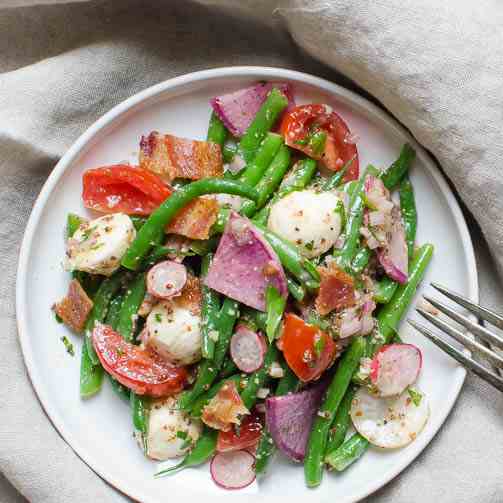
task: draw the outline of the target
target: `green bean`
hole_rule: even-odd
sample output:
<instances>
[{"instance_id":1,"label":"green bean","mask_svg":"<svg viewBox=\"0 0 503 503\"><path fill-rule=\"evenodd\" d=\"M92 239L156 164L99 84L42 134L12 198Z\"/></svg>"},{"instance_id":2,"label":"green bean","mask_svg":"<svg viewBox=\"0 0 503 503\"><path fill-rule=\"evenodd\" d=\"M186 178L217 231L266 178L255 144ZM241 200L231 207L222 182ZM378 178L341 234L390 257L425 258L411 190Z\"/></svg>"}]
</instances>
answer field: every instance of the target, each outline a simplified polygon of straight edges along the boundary
<instances>
[{"instance_id":1,"label":"green bean","mask_svg":"<svg viewBox=\"0 0 503 503\"><path fill-rule=\"evenodd\" d=\"M400 207L402 218L404 223L409 259L412 259L414 252L417 223L417 213L413 187L407 174L401 181L400 186Z\"/></svg>"},{"instance_id":2,"label":"green bean","mask_svg":"<svg viewBox=\"0 0 503 503\"><path fill-rule=\"evenodd\" d=\"M371 251L367 246L362 246L358 251L355 256L352 263L351 268L353 272L360 275L367 266L371 256Z\"/></svg>"},{"instance_id":3,"label":"green bean","mask_svg":"<svg viewBox=\"0 0 503 503\"><path fill-rule=\"evenodd\" d=\"M130 404L132 412L133 424L136 430L144 434L146 434L148 430L148 423L149 405L150 405L148 397L139 396L135 393L131 392L130 395Z\"/></svg>"},{"instance_id":4,"label":"green bean","mask_svg":"<svg viewBox=\"0 0 503 503\"><path fill-rule=\"evenodd\" d=\"M252 160L248 162L245 168L239 177L239 181L249 186L253 187L257 185L276 155L283 142L282 138L280 135L273 133L268 133L265 137Z\"/></svg>"},{"instance_id":5,"label":"green bean","mask_svg":"<svg viewBox=\"0 0 503 503\"><path fill-rule=\"evenodd\" d=\"M259 223L254 222L255 225L260 231L275 251L284 267L295 277L297 278L302 285L311 290L315 289L319 287L319 283L305 268L305 264L309 262L303 258L296 246L283 239ZM314 266L311 269L317 270Z\"/></svg>"},{"instance_id":6,"label":"green bean","mask_svg":"<svg viewBox=\"0 0 503 503\"><path fill-rule=\"evenodd\" d=\"M312 487L318 486L321 482L323 471L323 462L329 430L333 422L337 410L350 383L352 377L355 371L359 367L360 360L364 353L366 345L366 340L361 337L356 337L341 358L337 369L327 391L325 398L314 421L309 437L304 464L305 477L307 486Z\"/></svg>"},{"instance_id":7,"label":"green bean","mask_svg":"<svg viewBox=\"0 0 503 503\"><path fill-rule=\"evenodd\" d=\"M109 374L107 374L109 380L113 390L120 398L129 402L130 402L130 390L126 387L124 386L116 380ZM95 367L98 368L102 368L100 367Z\"/></svg>"},{"instance_id":8,"label":"green bean","mask_svg":"<svg viewBox=\"0 0 503 503\"><path fill-rule=\"evenodd\" d=\"M218 340L216 344L213 360L203 360L199 367L198 376L191 390L186 391L180 396L179 403L179 407L183 410L188 410L199 396L209 389L219 372L227 352L233 332L233 328L236 321L239 316L239 304L231 299L226 298L218 315L217 322L217 330L219 334Z\"/></svg>"},{"instance_id":9,"label":"green bean","mask_svg":"<svg viewBox=\"0 0 503 503\"><path fill-rule=\"evenodd\" d=\"M329 178L325 180L322 186L322 190L327 191L335 189L339 187L343 182L344 177L346 173L355 160L356 155L353 157L344 164L342 168Z\"/></svg>"},{"instance_id":10,"label":"green bean","mask_svg":"<svg viewBox=\"0 0 503 503\"><path fill-rule=\"evenodd\" d=\"M147 219L144 217L133 215L131 216L130 217L132 222L134 226L136 231L139 231L146 221Z\"/></svg>"},{"instance_id":11,"label":"green bean","mask_svg":"<svg viewBox=\"0 0 503 503\"><path fill-rule=\"evenodd\" d=\"M398 159L383 173L382 178L385 187L390 190L394 188L407 173L415 158L416 154L414 149L408 144L404 144L400 152Z\"/></svg>"},{"instance_id":12,"label":"green bean","mask_svg":"<svg viewBox=\"0 0 503 503\"><path fill-rule=\"evenodd\" d=\"M214 354L215 346L215 341L212 334L216 333L217 317L220 307L220 300L218 294L203 283L201 288L202 294L201 321L201 330L202 352L203 358L212 359ZM211 253L202 258L201 267L201 277L204 278L206 276L212 260L213 256Z\"/></svg>"},{"instance_id":13,"label":"green bean","mask_svg":"<svg viewBox=\"0 0 503 503\"><path fill-rule=\"evenodd\" d=\"M215 251L218 245L219 241L219 237L215 236L206 240L192 240L189 246L191 251L193 251L196 255L203 256L211 252Z\"/></svg>"},{"instance_id":14,"label":"green bean","mask_svg":"<svg viewBox=\"0 0 503 503\"><path fill-rule=\"evenodd\" d=\"M296 163L289 174L284 178L277 192L273 197L269 204L263 208L254 216L254 220L263 225L266 225L268 219L271 206L280 199L292 192L306 188L316 172L317 164L315 160L307 158Z\"/></svg>"},{"instance_id":15,"label":"green bean","mask_svg":"<svg viewBox=\"0 0 503 503\"><path fill-rule=\"evenodd\" d=\"M329 464L334 469L338 471L342 471L359 459L364 454L367 449L369 444L368 440L363 437L358 433L355 433L338 448L329 452L325 458L325 462Z\"/></svg>"},{"instance_id":16,"label":"green bean","mask_svg":"<svg viewBox=\"0 0 503 503\"><path fill-rule=\"evenodd\" d=\"M350 410L352 401L356 390L355 386L349 386L338 408L333 422L330 428L325 453L328 454L337 449L344 442L350 423Z\"/></svg>"},{"instance_id":17,"label":"green bean","mask_svg":"<svg viewBox=\"0 0 503 503\"><path fill-rule=\"evenodd\" d=\"M269 345L268 349L264 358L264 362L261 368L250 375L248 382L241 394L242 400L246 408L250 410L256 404L258 390L264 386L264 384L268 378L268 373L272 363L278 359L278 350L274 342Z\"/></svg>"},{"instance_id":18,"label":"green bean","mask_svg":"<svg viewBox=\"0 0 503 503\"><path fill-rule=\"evenodd\" d=\"M246 163L249 163L254 157L262 140L270 130L283 110L288 106L288 99L282 92L275 88L273 88L258 111L249 127L241 139L238 146L239 151Z\"/></svg>"},{"instance_id":19,"label":"green bean","mask_svg":"<svg viewBox=\"0 0 503 503\"><path fill-rule=\"evenodd\" d=\"M98 392L101 388L104 372L103 368L99 365L95 365L89 356L87 351L87 347L85 343L82 343L82 348L80 370L80 396L83 398L87 398Z\"/></svg>"},{"instance_id":20,"label":"green bean","mask_svg":"<svg viewBox=\"0 0 503 503\"><path fill-rule=\"evenodd\" d=\"M103 322L107 314L110 302L113 297L122 286L126 278L126 272L120 270L103 281L100 286L93 300L94 304L85 325L85 344L88 356L93 365L99 365L99 360L93 347L91 335L96 322Z\"/></svg>"},{"instance_id":21,"label":"green bean","mask_svg":"<svg viewBox=\"0 0 503 503\"><path fill-rule=\"evenodd\" d=\"M374 291L373 298L376 303L387 304L391 299L396 291L398 287L398 283L393 280L387 276L384 276L381 280L374 283L375 290Z\"/></svg>"},{"instance_id":22,"label":"green bean","mask_svg":"<svg viewBox=\"0 0 503 503\"><path fill-rule=\"evenodd\" d=\"M270 433L264 425L257 448L256 453L255 471L257 475L264 473L267 467L269 460L276 450L276 447ZM299 380L286 364L283 366L285 373L284 375L280 380L276 389L275 396L282 396L290 392L295 391L298 386Z\"/></svg>"},{"instance_id":23,"label":"green bean","mask_svg":"<svg viewBox=\"0 0 503 503\"><path fill-rule=\"evenodd\" d=\"M151 214L146 222L138 232L135 239L127 250L122 260L122 265L128 269L135 270L140 266L142 260L149 251L154 243L163 235L165 226L170 223L179 211L195 198L205 194L220 193L228 193L252 199L256 201L258 197L256 190L241 183L217 178L206 178L191 183L175 192L168 198Z\"/></svg>"},{"instance_id":24,"label":"green bean","mask_svg":"<svg viewBox=\"0 0 503 503\"><path fill-rule=\"evenodd\" d=\"M236 155L237 151L237 144L234 142L227 142L223 145L222 150L222 155L224 163L229 164L233 161ZM225 174L230 173L228 170Z\"/></svg>"},{"instance_id":25,"label":"green bean","mask_svg":"<svg viewBox=\"0 0 503 503\"><path fill-rule=\"evenodd\" d=\"M115 330L118 322L122 305L123 300L124 296L120 294L114 297L110 303L107 314L105 319L105 323L110 326Z\"/></svg>"},{"instance_id":26,"label":"green bean","mask_svg":"<svg viewBox=\"0 0 503 503\"><path fill-rule=\"evenodd\" d=\"M214 453L216 449L218 431L206 427L190 452L185 457L180 463L175 466L163 470L155 474L155 477L159 477L184 468L195 466L205 463Z\"/></svg>"},{"instance_id":27,"label":"green bean","mask_svg":"<svg viewBox=\"0 0 503 503\"><path fill-rule=\"evenodd\" d=\"M147 270L158 262L165 259L167 255L172 255L180 257L195 256L197 253L193 251L182 251L178 249L170 247L162 246L159 244L154 244L153 249L143 261L138 270ZM162 241L163 235L159 235L157 239L159 242Z\"/></svg>"},{"instance_id":28,"label":"green bean","mask_svg":"<svg viewBox=\"0 0 503 503\"><path fill-rule=\"evenodd\" d=\"M287 285L289 293L298 301L300 302L301 301L305 298L306 292L305 288L301 285L300 285L296 282L291 277L287 276Z\"/></svg>"},{"instance_id":29,"label":"green bean","mask_svg":"<svg viewBox=\"0 0 503 503\"><path fill-rule=\"evenodd\" d=\"M236 374L223 379L216 383L205 393L196 399L190 410L190 415L193 417L198 418L202 416L202 412L204 408L213 397L215 396L225 383L230 381L235 383L238 389L240 388L240 384L243 379L241 374Z\"/></svg>"},{"instance_id":30,"label":"green bean","mask_svg":"<svg viewBox=\"0 0 503 503\"><path fill-rule=\"evenodd\" d=\"M272 344L277 335L281 322L286 304L286 298L282 297L277 289L273 285L269 284L266 289L266 306L267 310L266 333L270 344Z\"/></svg>"},{"instance_id":31,"label":"green bean","mask_svg":"<svg viewBox=\"0 0 503 503\"><path fill-rule=\"evenodd\" d=\"M351 199L355 191L358 186L358 181L354 180L346 183L341 187L342 192L347 193L350 198Z\"/></svg>"},{"instance_id":32,"label":"green bean","mask_svg":"<svg viewBox=\"0 0 503 503\"><path fill-rule=\"evenodd\" d=\"M417 288L425 273L427 267L432 257L434 249L433 245L429 244L425 244L417 250L409 266L409 277L407 283L398 287L390 302L382 307L377 315L380 337L372 342L371 347L371 354L375 353L378 348L390 341L398 327L399 322L409 306L416 292Z\"/></svg>"},{"instance_id":33,"label":"green bean","mask_svg":"<svg viewBox=\"0 0 503 503\"><path fill-rule=\"evenodd\" d=\"M223 364L219 374L219 377L223 379L228 377L235 373L239 370L234 362L231 357L226 357Z\"/></svg>"},{"instance_id":34,"label":"green bean","mask_svg":"<svg viewBox=\"0 0 503 503\"><path fill-rule=\"evenodd\" d=\"M207 141L212 142L218 144L222 149L227 136L227 130L224 124L213 111L210 117L207 135Z\"/></svg>"},{"instance_id":35,"label":"green bean","mask_svg":"<svg viewBox=\"0 0 503 503\"><path fill-rule=\"evenodd\" d=\"M241 318L245 323L249 324L254 331L260 330L265 333L266 331L267 313L253 309L249 307L244 306L242 310L242 314Z\"/></svg>"},{"instance_id":36,"label":"green bean","mask_svg":"<svg viewBox=\"0 0 503 503\"><path fill-rule=\"evenodd\" d=\"M125 294L116 328L116 331L122 335L127 342L133 342L137 313L144 299L146 290L145 281L145 273L139 273L136 277L129 285Z\"/></svg>"},{"instance_id":37,"label":"green bean","mask_svg":"<svg viewBox=\"0 0 503 503\"><path fill-rule=\"evenodd\" d=\"M258 200L256 204L249 200L244 202L240 210L241 214L251 217L255 214L256 210L262 208L269 198L275 192L279 185L289 166L290 158L290 150L286 145L282 144L260 180L258 182L255 187L259 194Z\"/></svg>"}]
</instances>

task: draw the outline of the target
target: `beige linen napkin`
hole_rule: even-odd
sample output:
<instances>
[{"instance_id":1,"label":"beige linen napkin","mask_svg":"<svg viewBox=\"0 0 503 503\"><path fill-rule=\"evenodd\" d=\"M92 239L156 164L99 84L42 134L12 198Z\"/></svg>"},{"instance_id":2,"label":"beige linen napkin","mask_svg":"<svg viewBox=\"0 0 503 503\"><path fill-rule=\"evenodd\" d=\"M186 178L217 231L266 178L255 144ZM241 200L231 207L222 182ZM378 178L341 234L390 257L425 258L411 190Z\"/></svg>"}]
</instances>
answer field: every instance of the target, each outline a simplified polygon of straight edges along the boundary
<instances>
[{"instance_id":1,"label":"beige linen napkin","mask_svg":"<svg viewBox=\"0 0 503 503\"><path fill-rule=\"evenodd\" d=\"M498 162L503 148L500 132L503 110L501 94L503 87L503 4L487 0L476 2L412 0L248 1L213 0L197 3L172 0L145 2L141 0L74 2L41 2L6 0L0 3L0 199L0 325L4 340L0 362L0 411L0 471L30 502L64 502L111 501L118 496L78 459L48 422L29 384L16 336L14 309L15 266L23 230L32 205L48 172L81 132L115 104L145 87L182 73L211 67L251 64L279 66L311 72L346 84L344 78L305 55L305 51L349 77L381 102L434 154L482 229L499 267L503 271L502 187L503 171ZM502 502L501 460L503 456L502 397L476 379L469 379L459 405L431 447L400 477L371 501L473 501ZM474 223L486 301L501 305L492 263ZM0 478L0 501L14 500L13 492L1 489L7 483Z\"/></svg>"}]
</instances>

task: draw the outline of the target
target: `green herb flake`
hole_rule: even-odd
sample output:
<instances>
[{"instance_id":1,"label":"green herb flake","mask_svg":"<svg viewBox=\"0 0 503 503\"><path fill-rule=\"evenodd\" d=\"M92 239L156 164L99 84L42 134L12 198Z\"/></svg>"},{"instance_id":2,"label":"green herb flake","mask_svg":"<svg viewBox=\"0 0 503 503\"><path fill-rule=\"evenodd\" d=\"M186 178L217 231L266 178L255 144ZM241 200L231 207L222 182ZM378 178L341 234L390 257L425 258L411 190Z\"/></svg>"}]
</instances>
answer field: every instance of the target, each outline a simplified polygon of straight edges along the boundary
<instances>
[{"instance_id":1,"label":"green herb flake","mask_svg":"<svg viewBox=\"0 0 503 503\"><path fill-rule=\"evenodd\" d=\"M89 248L91 249L89 250L93 250L93 251L98 249L104 246L104 243L97 243Z\"/></svg>"},{"instance_id":2,"label":"green herb flake","mask_svg":"<svg viewBox=\"0 0 503 503\"><path fill-rule=\"evenodd\" d=\"M63 343L66 349L67 353L74 357L75 353L73 345L66 336L62 336L60 339Z\"/></svg>"},{"instance_id":3,"label":"green herb flake","mask_svg":"<svg viewBox=\"0 0 503 503\"><path fill-rule=\"evenodd\" d=\"M309 141L309 145L312 149L315 155L321 155L325 149L325 146L327 137L327 133L323 131L317 131L310 135Z\"/></svg>"},{"instance_id":4,"label":"green herb flake","mask_svg":"<svg viewBox=\"0 0 503 503\"><path fill-rule=\"evenodd\" d=\"M314 344L314 350L316 358L319 359L321 356L325 347L326 342L324 337L322 337L322 335L318 333L315 337Z\"/></svg>"},{"instance_id":5,"label":"green herb flake","mask_svg":"<svg viewBox=\"0 0 503 503\"><path fill-rule=\"evenodd\" d=\"M177 431L176 433L176 437L183 440L186 440L188 435L186 431Z\"/></svg>"},{"instance_id":6,"label":"green herb flake","mask_svg":"<svg viewBox=\"0 0 503 503\"><path fill-rule=\"evenodd\" d=\"M423 397L421 393L416 390L412 388L408 388L408 393L413 403L418 408L420 404Z\"/></svg>"},{"instance_id":7,"label":"green herb flake","mask_svg":"<svg viewBox=\"0 0 503 503\"><path fill-rule=\"evenodd\" d=\"M160 313L156 313L155 316L155 320L157 323L161 323L162 321L162 315Z\"/></svg>"},{"instance_id":8,"label":"green herb flake","mask_svg":"<svg viewBox=\"0 0 503 503\"><path fill-rule=\"evenodd\" d=\"M309 141L309 135L302 139L296 140L293 142L298 145L304 146L308 145Z\"/></svg>"},{"instance_id":9,"label":"green herb flake","mask_svg":"<svg viewBox=\"0 0 503 503\"><path fill-rule=\"evenodd\" d=\"M309 251L312 251L314 246L314 240L310 240L312 241L305 243L304 248Z\"/></svg>"},{"instance_id":10,"label":"green herb flake","mask_svg":"<svg viewBox=\"0 0 503 503\"><path fill-rule=\"evenodd\" d=\"M54 316L57 322L61 324L62 322L63 324L63 320L55 311Z\"/></svg>"},{"instance_id":11,"label":"green herb flake","mask_svg":"<svg viewBox=\"0 0 503 503\"><path fill-rule=\"evenodd\" d=\"M82 241L86 241L96 229L96 226L92 227L90 227L84 230L82 234L83 234L83 238Z\"/></svg>"}]
</instances>

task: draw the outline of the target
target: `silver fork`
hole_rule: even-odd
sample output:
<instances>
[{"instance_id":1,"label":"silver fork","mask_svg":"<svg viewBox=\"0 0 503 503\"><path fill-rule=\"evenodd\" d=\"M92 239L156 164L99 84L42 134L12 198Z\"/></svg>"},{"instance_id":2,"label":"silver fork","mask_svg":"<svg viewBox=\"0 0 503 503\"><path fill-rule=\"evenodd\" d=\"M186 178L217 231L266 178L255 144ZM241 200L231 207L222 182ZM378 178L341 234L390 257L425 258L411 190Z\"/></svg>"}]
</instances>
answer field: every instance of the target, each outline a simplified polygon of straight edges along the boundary
<instances>
[{"instance_id":1,"label":"silver fork","mask_svg":"<svg viewBox=\"0 0 503 503\"><path fill-rule=\"evenodd\" d=\"M457 361L496 388L503 392L503 378L496 372L481 364L437 335L424 325L408 319L408 323ZM467 349L481 356L491 365L497 369L503 369L503 357L496 352L472 338L438 317L422 308L418 307L416 311L428 321L460 343ZM445 304L424 294L424 299L435 308L457 323L466 328L468 332L472 334L490 346L503 350L503 337L492 332L467 317L462 315ZM488 309L480 306L436 283L430 283L433 288L472 313L479 319L486 321L503 330L503 317Z\"/></svg>"}]
</instances>

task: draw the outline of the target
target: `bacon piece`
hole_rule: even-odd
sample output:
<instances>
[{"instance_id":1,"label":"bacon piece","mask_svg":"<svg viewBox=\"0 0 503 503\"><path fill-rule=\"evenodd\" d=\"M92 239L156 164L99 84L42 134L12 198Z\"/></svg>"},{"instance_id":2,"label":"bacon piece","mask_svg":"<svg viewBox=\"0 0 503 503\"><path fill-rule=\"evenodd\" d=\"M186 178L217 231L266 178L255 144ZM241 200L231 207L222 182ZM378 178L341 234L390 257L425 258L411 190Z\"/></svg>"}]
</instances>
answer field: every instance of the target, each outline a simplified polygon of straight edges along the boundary
<instances>
[{"instance_id":1,"label":"bacon piece","mask_svg":"<svg viewBox=\"0 0 503 503\"><path fill-rule=\"evenodd\" d=\"M183 289L180 296L176 297L176 301L177 305L181 307L189 310L195 315L201 315L201 305L202 299L201 282L200 278L193 276L189 274L187 280Z\"/></svg>"},{"instance_id":2,"label":"bacon piece","mask_svg":"<svg viewBox=\"0 0 503 503\"><path fill-rule=\"evenodd\" d=\"M194 239L208 239L210 236L210 230L217 218L219 207L218 203L215 199L206 197L201 197L192 201L180 211L166 228L166 233L171 233L180 235Z\"/></svg>"},{"instance_id":3,"label":"bacon piece","mask_svg":"<svg viewBox=\"0 0 503 503\"><path fill-rule=\"evenodd\" d=\"M326 315L335 309L339 310L345 308L353 306L356 302L353 278L345 272L339 269L333 262L327 267L318 267L321 276L321 280L319 292L315 302L316 309L320 315Z\"/></svg>"},{"instance_id":4,"label":"bacon piece","mask_svg":"<svg viewBox=\"0 0 503 503\"><path fill-rule=\"evenodd\" d=\"M223 164L220 146L211 142L192 140L169 135L163 135L154 131L146 137L142 136L140 144L140 152L139 159L141 167L152 171L159 175L163 180L169 183L176 178L186 178L194 180L212 176L223 176Z\"/></svg>"},{"instance_id":5,"label":"bacon piece","mask_svg":"<svg viewBox=\"0 0 503 503\"><path fill-rule=\"evenodd\" d=\"M66 325L77 332L81 332L84 328L86 320L93 306L93 303L77 280L75 278L70 282L67 295L59 302L53 305L53 309L57 315L61 318Z\"/></svg>"},{"instance_id":6,"label":"bacon piece","mask_svg":"<svg viewBox=\"0 0 503 503\"><path fill-rule=\"evenodd\" d=\"M205 424L213 428L223 431L230 431L233 424L240 424L242 416L249 414L248 409L244 406L243 402L233 381L228 381L222 386L218 392L203 409L202 420Z\"/></svg>"}]
</instances>

